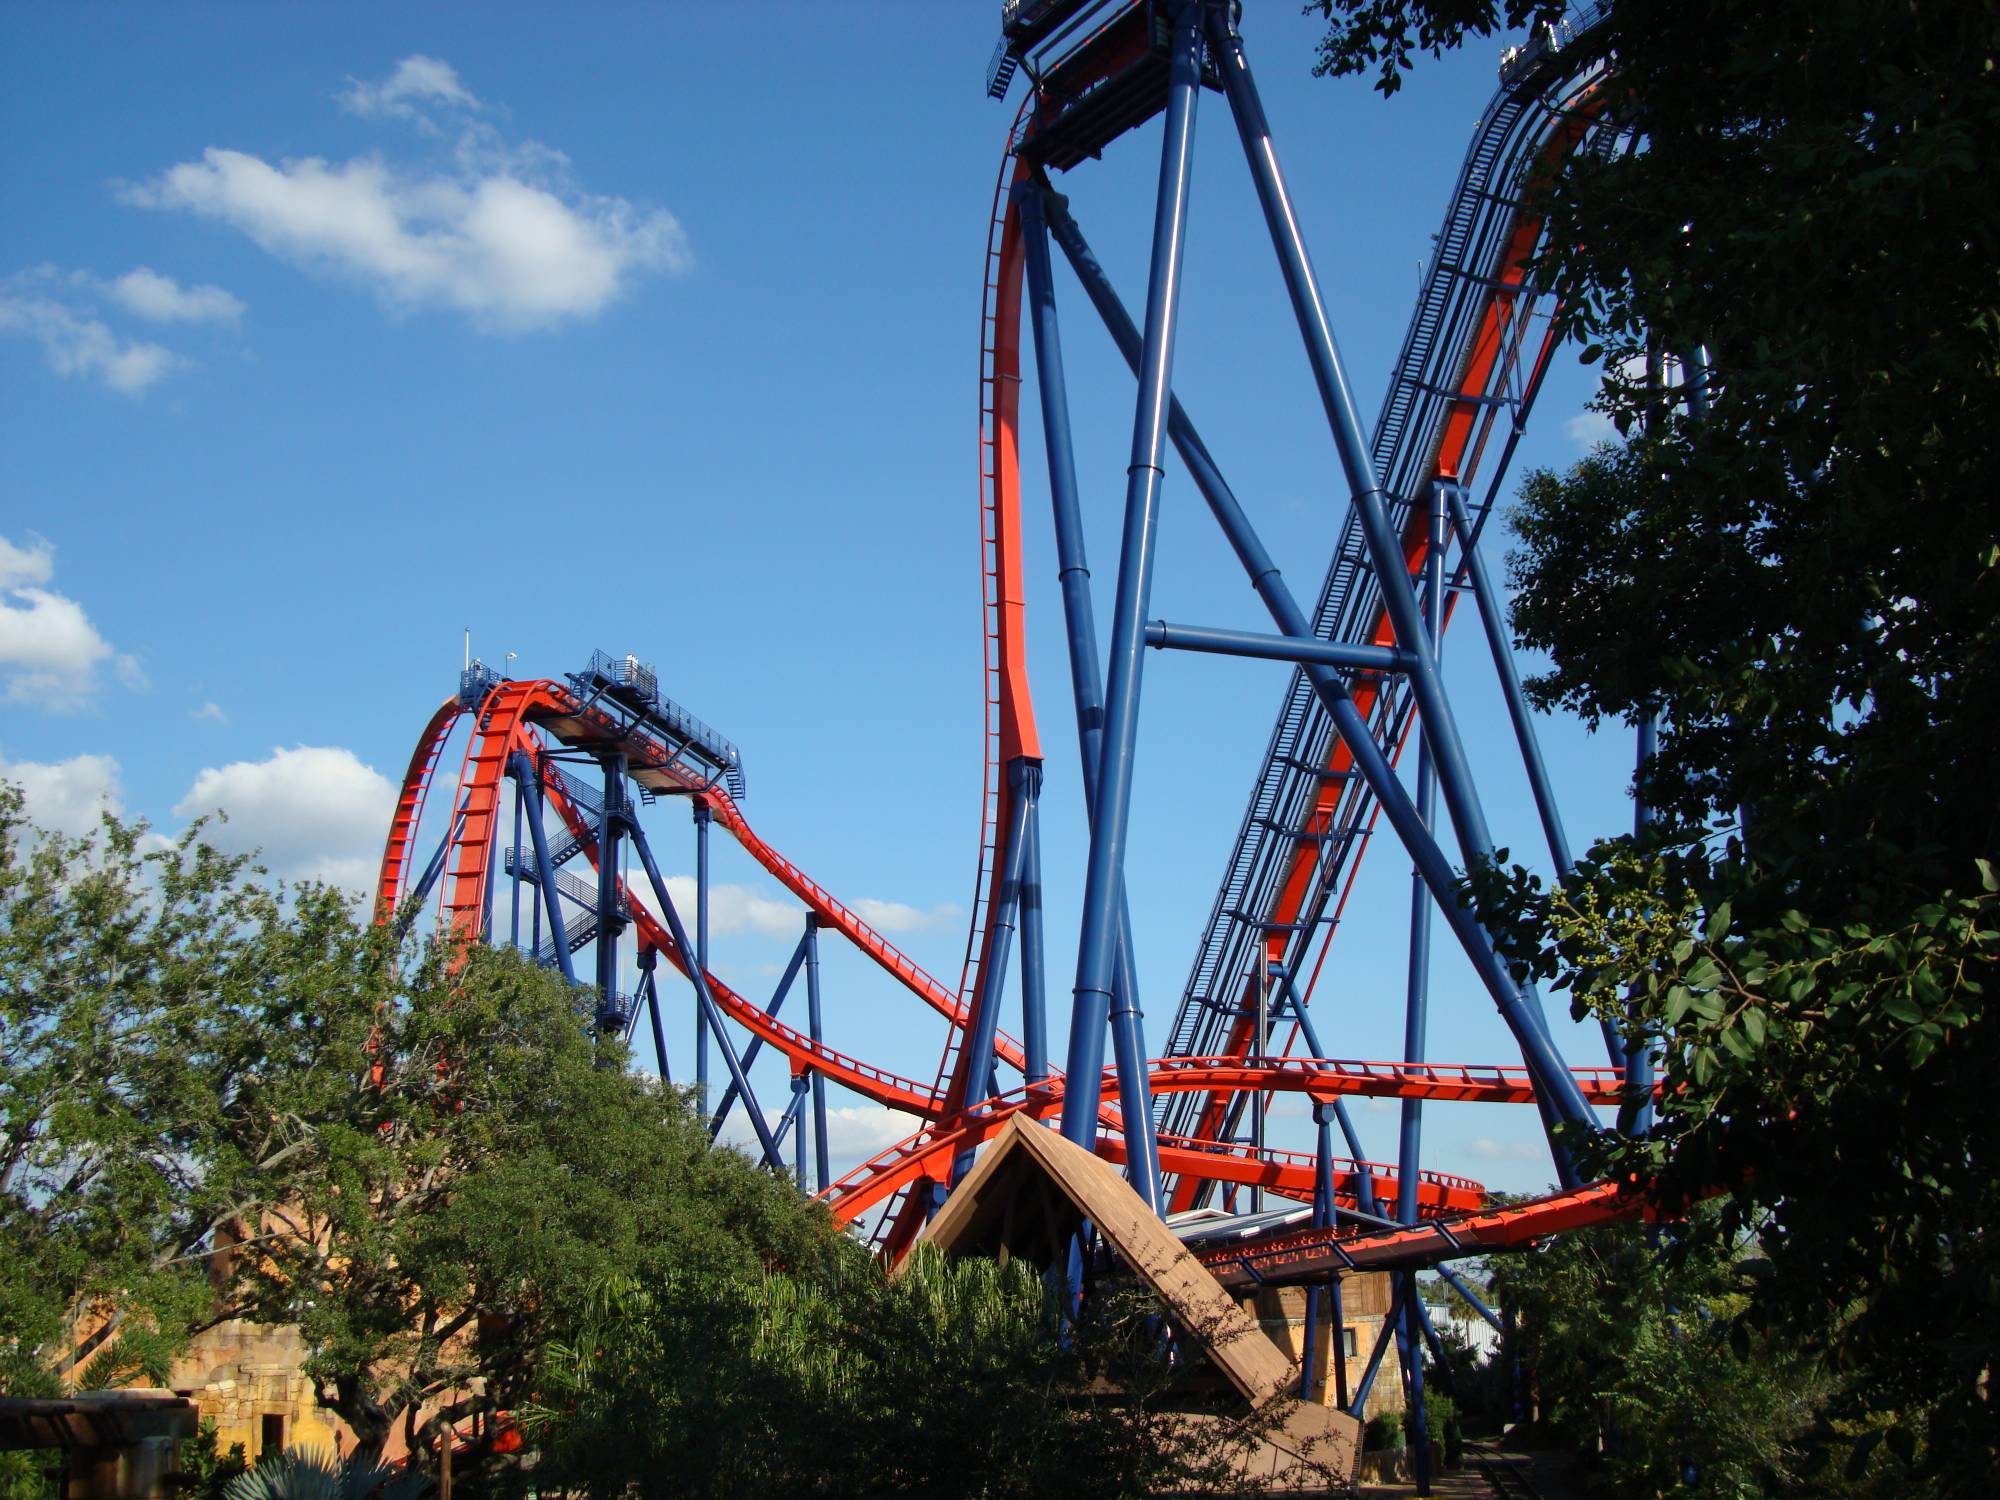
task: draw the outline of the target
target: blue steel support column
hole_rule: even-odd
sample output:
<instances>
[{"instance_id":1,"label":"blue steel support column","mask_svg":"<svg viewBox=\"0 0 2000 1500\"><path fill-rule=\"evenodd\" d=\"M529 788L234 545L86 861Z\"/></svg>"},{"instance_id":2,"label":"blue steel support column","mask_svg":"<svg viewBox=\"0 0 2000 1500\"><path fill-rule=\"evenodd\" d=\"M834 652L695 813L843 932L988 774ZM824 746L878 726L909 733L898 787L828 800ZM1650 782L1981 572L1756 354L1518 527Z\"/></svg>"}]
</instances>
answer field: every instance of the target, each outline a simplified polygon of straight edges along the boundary
<instances>
[{"instance_id":1,"label":"blue steel support column","mask_svg":"<svg viewBox=\"0 0 2000 1500\"><path fill-rule=\"evenodd\" d=\"M712 815L706 803L697 797L691 806L696 835L696 945L694 951L696 964L705 976L708 968L709 865L709 831ZM706 1012L697 1008L695 1033L695 1084L697 1109L706 1112L708 1097L708 1043L709 1021Z\"/></svg>"},{"instance_id":2,"label":"blue steel support column","mask_svg":"<svg viewBox=\"0 0 2000 1500\"><path fill-rule=\"evenodd\" d=\"M808 912L803 940L806 962L809 1037L816 1044L823 1043L820 978L817 941L819 921L817 914ZM829 1148L824 1076L815 1068L812 1074L811 1088L814 1123L815 1164L819 1190L823 1191L831 1182Z\"/></svg>"},{"instance_id":3,"label":"blue steel support column","mask_svg":"<svg viewBox=\"0 0 2000 1500\"><path fill-rule=\"evenodd\" d=\"M1396 832L1422 869L1447 921L1521 1047L1546 1113L1594 1126L1594 1117L1554 1046L1533 990L1518 985L1475 916L1457 897L1457 877L1443 853L1416 818L1415 808L1336 672L1307 661L1300 665ZM1286 635L1311 638L1310 624L1177 401L1170 404L1169 427L1179 453L1274 620ZM1050 228L1128 363L1137 364L1138 341L1131 320L1074 222L1065 212L1051 215ZM1565 1187L1578 1181L1565 1151L1556 1148L1555 1164Z\"/></svg>"},{"instance_id":4,"label":"blue steel support column","mask_svg":"<svg viewBox=\"0 0 2000 1500\"><path fill-rule=\"evenodd\" d=\"M1432 900L1420 870L1413 870L1403 1060L1420 1064L1426 1057ZM1422 1100L1408 1097L1401 1101L1398 1166L1398 1219L1407 1224L1417 1221ZM1424 561L1426 622L1434 652L1443 630L1444 598L1443 552L1445 540L1443 500L1434 487L1430 497L1428 542ZM1434 820L1436 782L1428 738L1420 738L1415 799L1417 815L1428 828Z\"/></svg>"},{"instance_id":5,"label":"blue steel support column","mask_svg":"<svg viewBox=\"0 0 2000 1500\"><path fill-rule=\"evenodd\" d=\"M542 900L537 906L536 950L539 955L539 913L545 909L548 913L557 963L566 983L573 985L577 982L567 941L554 868L549 859L542 819L543 808L538 773L533 762L524 751L515 751L509 756L508 769L519 794L528 801L527 824L532 842Z\"/></svg>"},{"instance_id":6,"label":"blue steel support column","mask_svg":"<svg viewBox=\"0 0 2000 1500\"><path fill-rule=\"evenodd\" d=\"M793 1074L791 1109L793 1128L794 1173L796 1187L802 1193L808 1191L808 1183L805 1138L805 1104L809 1087L806 1069L801 1069Z\"/></svg>"},{"instance_id":7,"label":"blue steel support column","mask_svg":"<svg viewBox=\"0 0 2000 1500\"><path fill-rule=\"evenodd\" d=\"M1367 1160L1344 1102L1337 1099L1330 1104L1333 1120L1339 1124L1347 1147L1356 1165L1358 1206L1365 1215L1378 1216L1379 1207L1374 1190L1373 1174L1366 1169ZM1286 997L1312 1057L1322 1060L1326 1059L1307 1009L1290 986L1288 976ZM1328 1204L1332 1204L1330 1166L1328 1170ZM1315 1119L1324 1106L1315 1104Z\"/></svg>"},{"instance_id":8,"label":"blue steel support column","mask_svg":"<svg viewBox=\"0 0 2000 1500\"><path fill-rule=\"evenodd\" d=\"M494 909L494 893L499 860L493 857L497 849L489 848L485 877L485 887L483 903L481 942L490 945L492 940ZM497 828L492 830L491 844L497 845Z\"/></svg>"},{"instance_id":9,"label":"blue steel support column","mask_svg":"<svg viewBox=\"0 0 2000 1500\"><path fill-rule=\"evenodd\" d=\"M1505 700L1553 863L1559 876L1567 876L1574 866L1552 785L1520 679L1508 631L1503 602L1478 547L1461 485L1440 479L1433 489L1442 496L1461 545L1467 574Z\"/></svg>"},{"instance_id":10,"label":"blue steel support column","mask_svg":"<svg viewBox=\"0 0 2000 1500\"><path fill-rule=\"evenodd\" d=\"M1445 801L1467 866L1491 857L1493 845L1452 710L1424 646L1426 635L1327 315L1280 170L1268 124L1238 36L1219 11L1210 18L1212 46L1291 299L1388 615L1399 643L1416 653L1410 679L1422 716L1423 736L1432 748ZM1511 1009L1538 1040L1530 1066L1539 1075L1537 1092L1557 1119L1595 1127L1595 1121L1561 1063L1533 988L1514 989ZM1557 1150L1558 1165L1568 1177L1567 1153Z\"/></svg>"},{"instance_id":11,"label":"blue steel support column","mask_svg":"<svg viewBox=\"0 0 2000 1500\"><path fill-rule=\"evenodd\" d=\"M739 1092L767 1163L775 1169L783 1170L782 1154L764 1117L730 1036L722 1027L708 983L706 968L693 964L690 976L700 1010L708 1016L727 1069ZM642 827L634 823L631 832L632 843L646 873L650 887L677 949L684 956L692 951L686 930L655 860Z\"/></svg>"},{"instance_id":12,"label":"blue steel support column","mask_svg":"<svg viewBox=\"0 0 2000 1500\"><path fill-rule=\"evenodd\" d=\"M664 1033L657 978L658 950L648 946L640 949L638 957L639 966L644 976L642 983L646 998L652 1039L655 1047L657 1071L662 1083L671 1083L670 1065Z\"/></svg>"},{"instance_id":13,"label":"blue steel support column","mask_svg":"<svg viewBox=\"0 0 2000 1500\"><path fill-rule=\"evenodd\" d=\"M1567 879L1574 866L1553 788L1522 686L1510 641L1502 597L1493 582L1477 543L1477 532L1470 519L1461 484L1438 480L1434 491L1442 495L1461 546L1464 570L1472 591L1501 687L1557 877ZM1606 1018L1599 1023L1610 1064L1617 1069L1627 1065L1623 1040L1615 1024Z\"/></svg>"},{"instance_id":14,"label":"blue steel support column","mask_svg":"<svg viewBox=\"0 0 2000 1500\"><path fill-rule=\"evenodd\" d=\"M995 898L987 922L989 937L976 994L964 1064L966 1091L963 1103L969 1106L975 1098L974 1089L984 1089L993 1065L995 1039L1017 918L1031 823L1040 781L1040 762L1020 756L1008 768L1012 805L1004 860ZM970 1167L974 1152L969 1148L954 1155L950 1181L954 1186Z\"/></svg>"},{"instance_id":15,"label":"blue steel support column","mask_svg":"<svg viewBox=\"0 0 2000 1500\"><path fill-rule=\"evenodd\" d=\"M1105 714L1062 355L1040 185L1031 183L1019 197L1029 298L1054 521L1086 813L1095 819ZM1116 964L1117 1003L1111 1017L1123 1096L1144 1092L1145 1129L1129 1136L1127 1174L1142 1198L1157 1209L1160 1203L1157 1143L1153 1132L1143 1029L1129 912L1121 880L1118 895L1119 943ZM1040 931L1039 827L1035 832L1035 926ZM1099 1025L1093 1056L1101 1070L1102 1039ZM1125 1058L1136 1058L1137 1070L1128 1073ZM1100 1072L1092 1070L1093 1097ZM1076 1047L1077 1029L1073 1022L1071 1046ZM1024 972L1024 1006L1029 1003ZM1127 1113L1135 1100L1125 1097Z\"/></svg>"},{"instance_id":16,"label":"blue steel support column","mask_svg":"<svg viewBox=\"0 0 2000 1500\"><path fill-rule=\"evenodd\" d=\"M1062 1127L1065 1137L1089 1149L1096 1139L1104 1036L1116 974L1125 837L1128 829L1144 649L1142 627L1152 581L1175 326L1177 319L1200 63L1201 0L1179 0L1174 7L1173 40L1137 408L1131 452L1119 576L1113 614L1104 739L1100 755L1084 895ZM1135 1075L1120 1071L1121 1112L1134 1160L1153 1154L1153 1130L1141 1046L1131 1050L1122 1028L1119 1051L1136 1050L1142 1062ZM1121 1019L1135 1022L1136 1009L1127 1009ZM1156 1182L1148 1205L1158 1207Z\"/></svg>"},{"instance_id":17,"label":"blue steel support column","mask_svg":"<svg viewBox=\"0 0 2000 1500\"><path fill-rule=\"evenodd\" d=\"M806 957L806 940L802 935L770 1000L764 1007L766 1015L776 1018ZM710 1119L711 1138L718 1133L739 1096L733 1081L725 1090L722 1099ZM741 1056L745 1071L753 1067L764 1045L763 1037L753 1036Z\"/></svg>"},{"instance_id":18,"label":"blue steel support column","mask_svg":"<svg viewBox=\"0 0 2000 1500\"><path fill-rule=\"evenodd\" d=\"M1361 1415L1389 1343L1401 1324L1406 1282L1399 1276L1386 1318L1372 1348L1368 1362L1352 1394L1351 1402L1347 1408L1351 1414L1357 1417Z\"/></svg>"},{"instance_id":19,"label":"blue steel support column","mask_svg":"<svg viewBox=\"0 0 2000 1500\"><path fill-rule=\"evenodd\" d=\"M523 824L523 802L517 787L514 802L513 866L510 888L511 907L509 943L514 949L519 950L520 922L521 849Z\"/></svg>"},{"instance_id":20,"label":"blue steel support column","mask_svg":"<svg viewBox=\"0 0 2000 1500\"><path fill-rule=\"evenodd\" d=\"M618 943L624 924L619 909L619 840L632 823L624 804L626 757L616 751L602 757L604 788L598 839L597 933L594 939L598 995L597 1024L602 1031L618 1008L619 955Z\"/></svg>"},{"instance_id":21,"label":"blue steel support column","mask_svg":"<svg viewBox=\"0 0 2000 1500\"><path fill-rule=\"evenodd\" d=\"M1498 1332L1504 1332L1503 1320L1482 1300L1462 1278L1447 1265L1440 1263L1436 1268L1443 1279L1466 1300L1476 1313Z\"/></svg>"},{"instance_id":22,"label":"blue steel support column","mask_svg":"<svg viewBox=\"0 0 2000 1500\"><path fill-rule=\"evenodd\" d=\"M1420 1496L1430 1493L1430 1460L1424 1394L1423 1350L1417 1326L1421 1303L1415 1270L1405 1272L1404 1318L1397 1339L1404 1377L1416 1490ZM1404 1058L1412 1063L1425 1061L1429 967L1431 897L1420 871L1413 871ZM1426 640L1431 653L1430 669L1441 674L1442 661L1438 650L1443 631L1445 515L1443 494L1434 485L1428 501L1428 528L1424 567ZM1414 1098L1401 1101L1397 1217L1406 1224L1417 1220L1422 1102ZM1434 820L1436 778L1433 770L1430 736L1420 737L1415 801L1418 815L1428 828Z\"/></svg>"},{"instance_id":23,"label":"blue steel support column","mask_svg":"<svg viewBox=\"0 0 2000 1500\"><path fill-rule=\"evenodd\" d=\"M1492 846L1455 719L1439 681L1426 632L1330 323L1276 157L1274 142L1239 39L1218 12L1209 28L1216 58L1342 466L1363 531L1383 603L1399 644L1415 654L1410 676L1421 714L1424 740L1432 745L1448 807L1467 862L1490 855Z\"/></svg>"},{"instance_id":24,"label":"blue steel support column","mask_svg":"<svg viewBox=\"0 0 2000 1500\"><path fill-rule=\"evenodd\" d=\"M1024 1074L1029 1086L1039 1085L1047 1080L1046 981L1039 832L1039 805L1030 810L1026 831L1026 846L1020 905L1022 1031Z\"/></svg>"},{"instance_id":25,"label":"blue steel support column","mask_svg":"<svg viewBox=\"0 0 2000 1500\"><path fill-rule=\"evenodd\" d=\"M1311 1225L1316 1229L1329 1228L1333 1222L1332 1111L1330 1105L1315 1100L1313 1112L1316 1128L1315 1179ZM1315 1282L1306 1289L1301 1387L1301 1398L1310 1401L1312 1397L1314 1354L1322 1287ZM1339 1351L1330 1339L1329 1365L1339 1360Z\"/></svg>"}]
</instances>

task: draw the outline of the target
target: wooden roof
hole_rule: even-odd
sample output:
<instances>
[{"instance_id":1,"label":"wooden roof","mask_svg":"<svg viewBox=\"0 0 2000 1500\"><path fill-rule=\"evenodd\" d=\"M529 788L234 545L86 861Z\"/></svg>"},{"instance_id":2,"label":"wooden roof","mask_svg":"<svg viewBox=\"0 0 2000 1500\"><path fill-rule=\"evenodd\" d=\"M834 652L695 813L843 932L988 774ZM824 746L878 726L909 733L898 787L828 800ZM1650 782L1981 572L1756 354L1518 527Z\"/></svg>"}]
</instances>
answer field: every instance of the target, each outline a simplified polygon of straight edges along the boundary
<instances>
[{"instance_id":1,"label":"wooden roof","mask_svg":"<svg viewBox=\"0 0 2000 1500\"><path fill-rule=\"evenodd\" d=\"M1046 1127L1015 1116L989 1145L921 1235L950 1254L1024 1255L1046 1264L1066 1253L1068 1239L1087 1218L1129 1268L1159 1295L1177 1326L1204 1346L1214 1364L1253 1407L1297 1388L1299 1371L1125 1181L1117 1168Z\"/></svg>"}]
</instances>

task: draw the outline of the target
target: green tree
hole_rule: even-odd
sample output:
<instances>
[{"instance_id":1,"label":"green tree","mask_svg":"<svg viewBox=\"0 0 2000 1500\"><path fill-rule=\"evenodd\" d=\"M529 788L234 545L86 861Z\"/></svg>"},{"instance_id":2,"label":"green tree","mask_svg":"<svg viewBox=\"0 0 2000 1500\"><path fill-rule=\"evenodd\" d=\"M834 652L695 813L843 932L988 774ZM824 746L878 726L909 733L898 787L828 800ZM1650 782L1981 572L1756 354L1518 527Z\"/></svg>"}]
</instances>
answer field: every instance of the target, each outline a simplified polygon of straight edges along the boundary
<instances>
[{"instance_id":1,"label":"green tree","mask_svg":"<svg viewBox=\"0 0 2000 1500\"><path fill-rule=\"evenodd\" d=\"M111 818L89 839L34 833L21 820L18 794L0 789L0 1119L0 1371L10 1392L159 1378L192 1334L234 1316L300 1326L320 1398L374 1451L400 1426L413 1451L427 1451L445 1425L523 1404L546 1341L582 1317L591 1287L674 1254L726 1276L756 1276L768 1264L808 1264L838 1238L824 1213L734 1151L710 1151L705 1131L675 1092L625 1070L623 1048L593 1040L582 997L513 952L432 948L408 954L324 886L278 891L189 836L166 847ZM501 1428L487 1421L460 1472L475 1472Z\"/></svg>"},{"instance_id":2,"label":"green tree","mask_svg":"<svg viewBox=\"0 0 2000 1500\"><path fill-rule=\"evenodd\" d=\"M1760 1338L1733 1352L1727 1337L1743 1301L1737 1255L1718 1251L1712 1238L1698 1239L1689 1254L1662 1255L1645 1227L1621 1225L1569 1234L1526 1254L1494 1261L1494 1288L1517 1322L1510 1354L1519 1357L1541 1421L1579 1452L1600 1456L1601 1477L1615 1494L1646 1495L1676 1491L1691 1474L1695 1494L1723 1496L1826 1492L1818 1480L1805 1490L1802 1477L1826 1382L1810 1355Z\"/></svg>"},{"instance_id":3,"label":"green tree","mask_svg":"<svg viewBox=\"0 0 2000 1500\"><path fill-rule=\"evenodd\" d=\"M1651 839L1602 845L1564 890L1544 891L1518 871L1484 887L1488 911L1526 968L1570 986L1575 1003L1660 1040L1666 1092L1649 1139L1599 1143L1598 1167L1651 1180L1669 1207L1718 1188L1730 1195L1712 1230L1722 1243L1757 1224L1771 1271L1753 1287L1745 1326L1823 1353L1840 1378L1834 1414L1869 1428L1952 1492L1989 1493L2000 1480L2000 1414L1991 1398L2000 1303L1992 1230L2000 1218L1990 1093L2000 1049L1992 1007L1999 746L1988 701L2000 608L2000 510L1990 499L2000 378L2000 190L1990 166L2000 148L2000 7L1990 4L1617 0L1581 45L1612 57L1608 104L1638 149L1569 163L1547 192L1549 231L1539 273L1559 293L1567 328L1607 370L1599 402L1622 436L1567 473L1531 476L1517 521L1515 633L1552 660L1536 692L1594 722L1658 719L1659 747L1640 784L1658 819ZM1375 72L1388 90L1414 57L1560 8L1521 0L1331 0L1322 69Z\"/></svg>"},{"instance_id":4,"label":"green tree","mask_svg":"<svg viewBox=\"0 0 2000 1500\"><path fill-rule=\"evenodd\" d=\"M1082 1324L1065 1324L1043 1284L1024 1261L950 1260L921 1242L894 1278L856 1248L804 1268L747 1279L722 1276L697 1261L606 1284L598 1316L574 1344L552 1347L543 1402L530 1419L542 1449L534 1480L599 1495L722 1496L771 1493L1001 1496L1146 1494L1239 1489L1231 1458L1258 1423L1234 1427L1189 1422L1170 1394L1155 1308L1137 1296L1094 1296Z\"/></svg>"}]
</instances>

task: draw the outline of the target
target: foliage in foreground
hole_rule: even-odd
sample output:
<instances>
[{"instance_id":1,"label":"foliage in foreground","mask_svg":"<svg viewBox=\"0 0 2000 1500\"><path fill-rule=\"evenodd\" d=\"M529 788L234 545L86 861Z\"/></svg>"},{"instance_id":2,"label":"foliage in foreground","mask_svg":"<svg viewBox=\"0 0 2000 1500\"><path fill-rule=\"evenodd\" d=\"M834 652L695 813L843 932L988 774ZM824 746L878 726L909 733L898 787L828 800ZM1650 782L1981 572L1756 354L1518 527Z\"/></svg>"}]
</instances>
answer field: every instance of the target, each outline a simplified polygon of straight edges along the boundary
<instances>
[{"instance_id":1,"label":"foliage in foreground","mask_svg":"<svg viewBox=\"0 0 2000 1500\"><path fill-rule=\"evenodd\" d=\"M625 1070L623 1048L592 1040L588 1001L518 955L485 949L406 953L323 886L278 892L192 836L168 846L110 818L90 839L35 832L22 821L18 792L0 789L0 1387L17 1394L165 1379L191 1338L227 1317L299 1326L319 1398L362 1439L344 1468L291 1454L245 1473L207 1439L190 1444L195 1491L241 1500L370 1490L372 1460L397 1428L422 1467L453 1427L482 1437L455 1450L454 1481L473 1492L569 1486L594 1493L712 1495L771 1491L1114 1495L1226 1482L1228 1429L1186 1424L1163 1407L1158 1318L1102 1298L1084 1326L1062 1332L1028 1270L921 1256L894 1282L786 1182L721 1149L675 1092ZM45 1487L34 1455L0 1455L0 1495L27 1500ZM493 1453L503 1412L528 1417L542 1452Z\"/></svg>"},{"instance_id":2,"label":"foliage in foreground","mask_svg":"<svg viewBox=\"0 0 2000 1500\"><path fill-rule=\"evenodd\" d=\"M1732 1322L1743 1306L1739 1256L1716 1252L1710 1239L1697 1237L1682 1255L1661 1254L1659 1231L1627 1224L1569 1234L1529 1253L1492 1262L1493 1290L1516 1320L1506 1356L1519 1359L1541 1422L1570 1448L1596 1457L1598 1483L1612 1494L1647 1495L1680 1490L1715 1496L1834 1494L1824 1473L1807 1474L1829 1381L1810 1350L1791 1349L1761 1336L1730 1345Z\"/></svg>"},{"instance_id":3,"label":"foliage in foreground","mask_svg":"<svg viewBox=\"0 0 2000 1500\"><path fill-rule=\"evenodd\" d=\"M388 1467L365 1451L341 1455L322 1449L304 1446L261 1459L256 1466L230 1480L224 1492L224 1500L416 1500L431 1488L429 1479L416 1471Z\"/></svg>"},{"instance_id":4,"label":"foliage in foreground","mask_svg":"<svg viewBox=\"0 0 2000 1500\"><path fill-rule=\"evenodd\" d=\"M593 1041L577 995L518 955L490 950L404 954L325 886L276 891L190 836L166 847L111 819L90 839L35 832L22 822L18 792L0 786L0 1362L0 1388L20 1394L163 1378L191 1336L229 1317L300 1326L320 1398L375 1452L400 1424L413 1451L426 1454L443 1424L521 1405L546 1341L576 1326L603 1277L681 1255L726 1276L755 1277L767 1263L806 1263L836 1237L824 1214L735 1152L709 1150L706 1133L674 1092L624 1070L622 1049ZM109 1317L104 1338L79 1356L78 1337ZM462 1472L472 1478L486 1453L473 1450Z\"/></svg>"},{"instance_id":5,"label":"foliage in foreground","mask_svg":"<svg viewBox=\"0 0 2000 1500\"><path fill-rule=\"evenodd\" d=\"M1229 1465L1235 1431L1184 1423L1164 1401L1159 1320L1145 1303L1102 1297L1081 1326L1064 1327L1043 1285L1025 1263L947 1259L923 1243L894 1279L858 1253L811 1275L774 1272L755 1282L719 1278L698 1267L607 1285L598 1320L577 1344L553 1350L543 1386L548 1396L530 1423L543 1452L535 1483L612 1494L702 1497L768 1493L1118 1496L1237 1488Z\"/></svg>"},{"instance_id":6,"label":"foliage in foreground","mask_svg":"<svg viewBox=\"0 0 2000 1500\"><path fill-rule=\"evenodd\" d=\"M1650 837L1601 845L1571 880L1551 891L1518 870L1485 881L1480 896L1525 971L1570 989L1577 1014L1611 1018L1634 1044L1657 1037L1666 1092L1654 1134L1578 1147L1597 1169L1652 1181L1670 1211L1707 1192L1728 1195L1699 1231L1715 1251L1756 1230L1767 1270L1746 1286L1739 1343L1764 1337L1824 1358L1829 1421L1883 1443L1945 1493L1991 1494L2000 1484L2000 1407L1992 1397L2000 1338L2000 1171L1991 1108L2000 1034L1991 999L2000 937L2000 801L1990 685L2000 676L2000 511L1991 498L2000 385L1999 4L1614 0L1591 40L1615 62L1605 101L1641 148L1568 164L1550 191L1542 275L1560 296L1568 330L1607 371L1598 404L1621 437L1566 473L1530 476L1517 520L1515 633L1553 661L1534 691L1594 722L1658 719L1659 746L1640 787L1657 814ZM1325 0L1327 71L1375 71L1387 90L1416 55L1563 9L1543 0Z\"/></svg>"}]
</instances>

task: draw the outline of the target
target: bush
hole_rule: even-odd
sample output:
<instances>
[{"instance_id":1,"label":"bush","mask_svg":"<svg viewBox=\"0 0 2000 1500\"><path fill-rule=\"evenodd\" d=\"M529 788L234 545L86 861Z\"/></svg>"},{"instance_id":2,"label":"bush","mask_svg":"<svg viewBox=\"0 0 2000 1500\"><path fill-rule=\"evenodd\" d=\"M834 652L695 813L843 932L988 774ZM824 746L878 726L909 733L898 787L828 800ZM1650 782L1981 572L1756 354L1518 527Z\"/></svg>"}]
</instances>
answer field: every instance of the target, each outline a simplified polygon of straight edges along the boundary
<instances>
[{"instance_id":1,"label":"bush","mask_svg":"<svg viewBox=\"0 0 2000 1500\"><path fill-rule=\"evenodd\" d=\"M1401 1412L1385 1411L1368 1418L1365 1426L1363 1447L1364 1451L1376 1451L1401 1447L1403 1442L1403 1422Z\"/></svg>"},{"instance_id":2,"label":"bush","mask_svg":"<svg viewBox=\"0 0 2000 1500\"><path fill-rule=\"evenodd\" d=\"M1430 1441L1441 1450L1444 1468L1457 1468L1463 1456L1463 1434L1459 1408L1454 1399L1426 1385L1424 1396L1426 1426Z\"/></svg>"}]
</instances>

